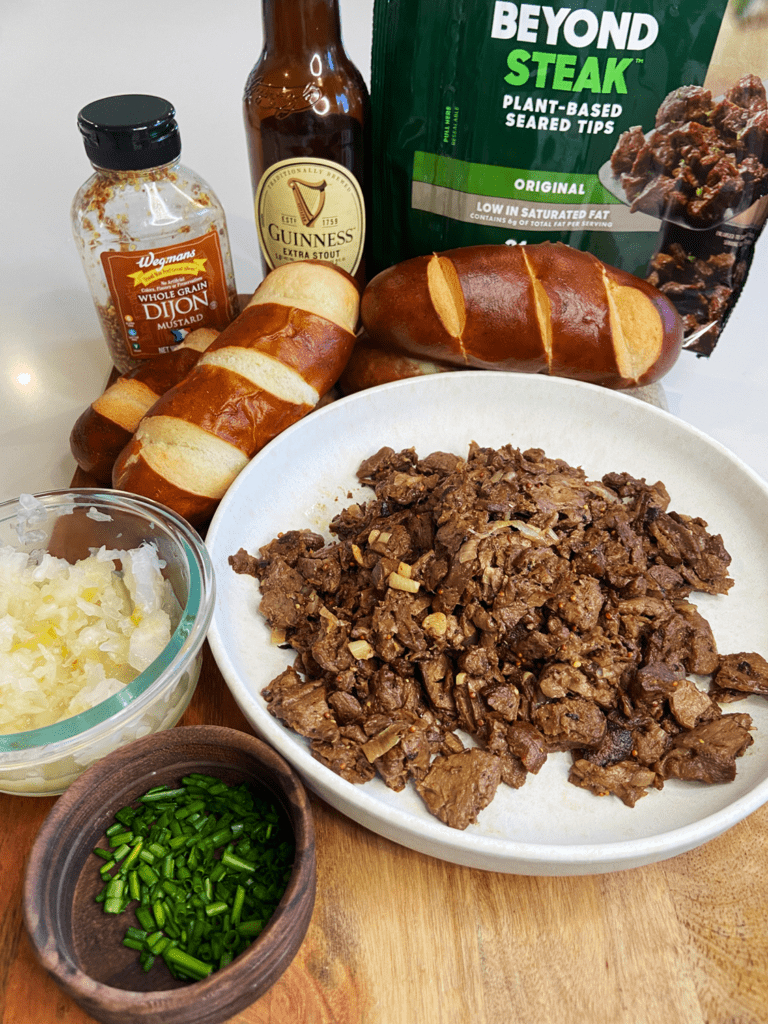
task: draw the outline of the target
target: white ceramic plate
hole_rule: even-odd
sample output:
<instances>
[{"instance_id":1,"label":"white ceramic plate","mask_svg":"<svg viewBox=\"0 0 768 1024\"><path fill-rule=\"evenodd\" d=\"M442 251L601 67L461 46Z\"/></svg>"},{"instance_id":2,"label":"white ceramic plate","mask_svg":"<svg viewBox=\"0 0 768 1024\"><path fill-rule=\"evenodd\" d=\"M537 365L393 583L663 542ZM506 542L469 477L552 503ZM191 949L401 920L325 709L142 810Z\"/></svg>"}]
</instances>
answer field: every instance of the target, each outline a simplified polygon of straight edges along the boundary
<instances>
[{"instance_id":1,"label":"white ceramic plate","mask_svg":"<svg viewBox=\"0 0 768 1024\"><path fill-rule=\"evenodd\" d=\"M697 595L694 600L711 623L722 653L758 650L768 656L768 485L725 448L662 410L628 396L560 378L476 371L462 371L403 381L356 394L326 406L284 432L252 461L223 498L206 538L217 578L217 603L209 639L217 663L236 700L254 729L294 765L311 789L354 821L406 847L458 864L496 871L536 875L601 873L651 863L694 848L731 827L768 800L768 702L752 696L729 709L752 713L757 729L754 743L737 763L737 780L724 786L668 781L662 791L652 791L631 810L614 797L599 798L568 783L569 754L552 754L538 776L530 776L519 791L501 785L494 800L465 832L451 829L429 814L411 786L398 795L376 780L361 786L344 781L310 756L307 743L268 714L260 690L293 660L293 652L274 648L258 611L259 593L255 579L233 572L227 558L243 546L253 554L281 531L308 527L329 537L327 524L345 505L372 494L357 484L355 473L360 462L386 444L396 450L413 446L421 457L439 449L464 455L472 439L483 446L538 447L583 468L592 479L614 470L666 484L676 511L705 518L712 532L721 533L732 556L731 572L736 582L728 596Z\"/></svg>"}]
</instances>

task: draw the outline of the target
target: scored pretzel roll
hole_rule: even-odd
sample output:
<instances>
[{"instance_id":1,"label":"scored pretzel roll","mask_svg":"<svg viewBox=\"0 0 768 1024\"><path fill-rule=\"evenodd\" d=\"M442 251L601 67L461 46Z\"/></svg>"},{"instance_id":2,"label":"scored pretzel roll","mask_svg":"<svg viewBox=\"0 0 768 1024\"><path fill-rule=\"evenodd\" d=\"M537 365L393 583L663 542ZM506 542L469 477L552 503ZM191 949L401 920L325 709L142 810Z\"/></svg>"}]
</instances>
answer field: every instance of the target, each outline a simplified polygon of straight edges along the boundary
<instances>
[{"instance_id":1,"label":"scored pretzel roll","mask_svg":"<svg viewBox=\"0 0 768 1024\"><path fill-rule=\"evenodd\" d=\"M184 379L155 402L116 461L112 485L159 500L197 525L210 517L222 495L255 453L282 431L315 408L322 396L334 386L352 351L359 309L359 287L351 276L335 266L305 260L276 268L264 279L243 312L217 338Z\"/></svg>"},{"instance_id":2,"label":"scored pretzel roll","mask_svg":"<svg viewBox=\"0 0 768 1024\"><path fill-rule=\"evenodd\" d=\"M157 399L186 375L218 334L215 329L201 328L189 333L178 347L171 352L145 360L137 367L118 377L81 415L73 426L70 436L70 448L78 465L98 482L108 485L111 481L115 460L134 432L143 416Z\"/></svg>"},{"instance_id":3,"label":"scored pretzel roll","mask_svg":"<svg viewBox=\"0 0 768 1024\"><path fill-rule=\"evenodd\" d=\"M683 325L671 301L649 283L560 242L517 246L495 245L471 246L407 260L381 272L368 284L361 301L361 319L372 342L383 349L456 367L550 373L617 388L635 387L657 381L672 367L682 349Z\"/></svg>"}]
</instances>

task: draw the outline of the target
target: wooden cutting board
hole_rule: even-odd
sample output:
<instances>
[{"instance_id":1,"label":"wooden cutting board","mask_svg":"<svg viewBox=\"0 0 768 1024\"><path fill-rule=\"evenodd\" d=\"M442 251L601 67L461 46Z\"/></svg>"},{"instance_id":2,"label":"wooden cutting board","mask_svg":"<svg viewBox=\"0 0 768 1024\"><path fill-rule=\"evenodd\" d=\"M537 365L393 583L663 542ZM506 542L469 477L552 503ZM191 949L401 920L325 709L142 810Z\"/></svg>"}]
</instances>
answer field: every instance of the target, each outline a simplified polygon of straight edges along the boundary
<instances>
[{"instance_id":1,"label":"wooden cutting board","mask_svg":"<svg viewBox=\"0 0 768 1024\"><path fill-rule=\"evenodd\" d=\"M768 1020L768 805L705 847L657 865L599 876L552 878L510 876L454 866L407 850L358 826L315 797L319 891L313 919L300 952L275 987L233 1020L242 1024L766 1024ZM0 922L0 1003L2 1024L84 1024L90 1020L37 965L21 919L21 889L26 856L54 799L0 795ZM251 730L231 696L206 645L201 681L181 724L209 723Z\"/></svg>"}]
</instances>

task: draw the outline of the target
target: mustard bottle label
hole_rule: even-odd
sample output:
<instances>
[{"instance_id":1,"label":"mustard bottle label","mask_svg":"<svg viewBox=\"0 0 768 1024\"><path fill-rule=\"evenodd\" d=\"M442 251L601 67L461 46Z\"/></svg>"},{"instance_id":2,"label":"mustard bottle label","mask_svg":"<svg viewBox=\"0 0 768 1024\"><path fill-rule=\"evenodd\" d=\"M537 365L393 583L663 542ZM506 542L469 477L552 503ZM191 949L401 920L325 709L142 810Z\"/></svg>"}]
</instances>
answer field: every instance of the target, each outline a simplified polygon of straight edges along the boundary
<instances>
[{"instance_id":1,"label":"mustard bottle label","mask_svg":"<svg viewBox=\"0 0 768 1024\"><path fill-rule=\"evenodd\" d=\"M114 307L109 312L114 330L122 334L128 355L133 359L142 359L173 351L190 331L203 327L222 330L232 319L218 231L212 230L206 234L173 245L159 247L153 250L105 251L100 256Z\"/></svg>"},{"instance_id":2,"label":"mustard bottle label","mask_svg":"<svg viewBox=\"0 0 768 1024\"><path fill-rule=\"evenodd\" d=\"M365 209L362 189L353 174L338 163L320 158L292 159L272 164L262 176L255 194L255 213L260 245L266 261L270 269L298 260L310 259L327 261L354 275L362 259L365 240Z\"/></svg>"}]
</instances>

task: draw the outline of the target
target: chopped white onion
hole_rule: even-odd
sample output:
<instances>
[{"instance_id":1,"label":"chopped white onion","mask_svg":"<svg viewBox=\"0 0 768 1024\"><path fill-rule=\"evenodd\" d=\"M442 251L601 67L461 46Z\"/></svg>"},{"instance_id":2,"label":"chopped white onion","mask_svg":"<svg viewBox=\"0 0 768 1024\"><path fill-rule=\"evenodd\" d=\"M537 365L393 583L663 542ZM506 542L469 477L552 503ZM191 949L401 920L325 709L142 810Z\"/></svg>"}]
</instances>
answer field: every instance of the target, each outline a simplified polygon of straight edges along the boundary
<instances>
[{"instance_id":1,"label":"chopped white onion","mask_svg":"<svg viewBox=\"0 0 768 1024\"><path fill-rule=\"evenodd\" d=\"M163 565L153 544L146 543L135 549L112 551L103 548L74 563L44 553L37 563L11 546L0 546L0 734L7 734L46 726L92 707L119 691L160 654L171 638L172 624L168 609L173 607L174 598L160 570ZM31 521L37 512L34 501L25 505Z\"/></svg>"}]
</instances>

